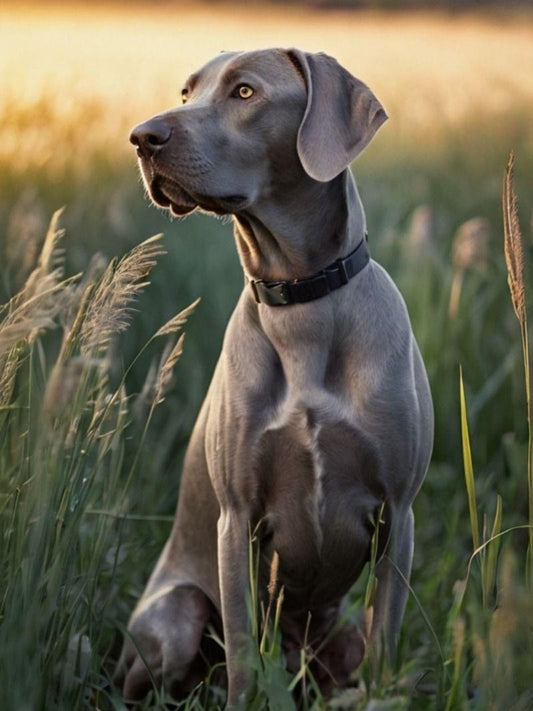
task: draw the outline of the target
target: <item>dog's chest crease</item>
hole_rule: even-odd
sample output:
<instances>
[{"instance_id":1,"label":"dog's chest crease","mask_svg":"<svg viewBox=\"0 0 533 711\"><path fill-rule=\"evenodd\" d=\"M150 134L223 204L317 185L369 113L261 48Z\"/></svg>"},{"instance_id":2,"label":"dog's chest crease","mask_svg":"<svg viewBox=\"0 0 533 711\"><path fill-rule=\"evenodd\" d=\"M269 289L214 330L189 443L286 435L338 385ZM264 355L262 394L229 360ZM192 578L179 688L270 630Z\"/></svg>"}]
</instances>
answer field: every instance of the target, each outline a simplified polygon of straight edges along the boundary
<instances>
[{"instance_id":1,"label":"dog's chest crease","mask_svg":"<svg viewBox=\"0 0 533 711\"><path fill-rule=\"evenodd\" d=\"M322 531L322 518L324 510L323 488L324 462L321 450L319 444L319 434L321 428L319 424L315 424L310 431L310 452L313 466L314 484L312 498L312 513L316 537L319 550L321 550L323 538Z\"/></svg>"}]
</instances>

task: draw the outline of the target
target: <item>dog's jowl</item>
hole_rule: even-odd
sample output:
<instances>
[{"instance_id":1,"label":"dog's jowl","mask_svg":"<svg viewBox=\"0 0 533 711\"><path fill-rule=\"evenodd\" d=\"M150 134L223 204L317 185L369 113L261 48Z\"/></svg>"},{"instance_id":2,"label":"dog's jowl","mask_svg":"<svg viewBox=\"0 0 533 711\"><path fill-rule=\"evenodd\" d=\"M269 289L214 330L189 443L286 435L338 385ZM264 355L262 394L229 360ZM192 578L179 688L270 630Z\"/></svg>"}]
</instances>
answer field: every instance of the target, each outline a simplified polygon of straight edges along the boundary
<instances>
[{"instance_id":1,"label":"dog's jowl","mask_svg":"<svg viewBox=\"0 0 533 711\"><path fill-rule=\"evenodd\" d=\"M287 667L294 671L303 643L317 656L313 670L325 693L345 682L360 663L369 644L385 643L392 656L400 631L413 552L413 500L427 470L433 438L432 406L427 378L403 300L386 272L369 257L364 213L349 166L388 117L374 93L328 55L275 49L221 54L191 76L182 89L183 104L138 125L131 135L152 201L180 216L197 209L233 216L236 245L247 282L227 327L220 358L187 449L173 530L131 619L118 671L125 699L142 698L156 679L177 696L185 694L201 677L207 626L211 623L223 633L228 675L228 709L246 705L246 694L253 683L246 658L253 645L247 600L249 584L249 535L254 530L259 548L259 594L268 600L267 586L273 557L279 561L277 585L285 591L280 622ZM367 562L377 540L377 589L371 625L339 629L336 623L346 596Z\"/></svg>"}]
</instances>

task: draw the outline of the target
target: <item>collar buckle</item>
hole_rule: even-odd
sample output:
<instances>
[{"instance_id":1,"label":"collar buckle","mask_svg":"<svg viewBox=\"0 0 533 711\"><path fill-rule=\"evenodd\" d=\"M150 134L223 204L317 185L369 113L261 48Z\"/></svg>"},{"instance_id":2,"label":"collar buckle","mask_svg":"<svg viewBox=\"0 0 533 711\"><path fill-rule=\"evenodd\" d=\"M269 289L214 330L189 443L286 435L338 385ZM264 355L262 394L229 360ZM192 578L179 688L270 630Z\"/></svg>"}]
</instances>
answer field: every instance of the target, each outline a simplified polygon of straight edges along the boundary
<instances>
[{"instance_id":1,"label":"collar buckle","mask_svg":"<svg viewBox=\"0 0 533 711\"><path fill-rule=\"evenodd\" d=\"M255 299L257 303L265 303L272 306L288 305L294 302L290 292L290 283L281 281L279 282L268 282L250 280L250 282Z\"/></svg>"},{"instance_id":2,"label":"collar buckle","mask_svg":"<svg viewBox=\"0 0 533 711\"><path fill-rule=\"evenodd\" d=\"M341 280L341 284L343 285L347 284L351 277L348 271L349 260L348 256L344 258L340 258L336 261L336 265Z\"/></svg>"}]
</instances>

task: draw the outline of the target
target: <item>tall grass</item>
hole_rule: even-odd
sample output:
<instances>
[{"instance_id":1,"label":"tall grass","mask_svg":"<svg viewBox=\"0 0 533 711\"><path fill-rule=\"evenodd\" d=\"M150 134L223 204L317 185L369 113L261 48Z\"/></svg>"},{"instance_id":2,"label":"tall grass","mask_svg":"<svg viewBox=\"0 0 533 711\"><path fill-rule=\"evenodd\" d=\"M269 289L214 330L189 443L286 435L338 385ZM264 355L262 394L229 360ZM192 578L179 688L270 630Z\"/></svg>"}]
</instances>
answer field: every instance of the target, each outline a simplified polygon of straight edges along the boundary
<instances>
[{"instance_id":1,"label":"tall grass","mask_svg":"<svg viewBox=\"0 0 533 711\"><path fill-rule=\"evenodd\" d=\"M527 523L502 531L503 507L502 496L496 495L495 508L491 527L485 514L480 532L463 375L460 371L460 415L463 446L463 462L473 546L473 552L464 579L459 587L458 604L451 619L452 623L453 674L447 709L472 707L496 709L529 709L533 703L533 690L530 661L533 650L533 608L531 568L531 536L533 532L533 517L529 500ZM529 363L529 351L524 270L524 251L513 184L514 155L512 153L506 168L503 193L504 252L512 304L520 325L525 374L524 381L528 430L527 461L524 466L529 497L531 493L531 427ZM523 575L517 569L518 554L509 544L499 557L502 542L519 529L528 529L528 540ZM480 580L477 586L471 581L472 565L476 561L479 565ZM472 678L468 680L467 651L472 657ZM522 653L529 659L522 664ZM465 603L470 592L469 606Z\"/></svg>"},{"instance_id":2,"label":"tall grass","mask_svg":"<svg viewBox=\"0 0 533 711\"><path fill-rule=\"evenodd\" d=\"M36 266L21 289L2 309L0 328L0 451L1 497L0 520L1 560L0 632L2 703L3 709L74 708L119 704L107 678L106 659L113 641L113 600L117 594L115 572L123 553L124 515L128 508L128 490L145 438L142 434L135 445L132 432L141 425L134 422L137 400L126 393L124 376L114 377L112 339L129 325L133 303L147 285L146 278L163 252L158 236L145 241L120 260L71 278L64 278L63 250L55 213ZM190 307L162 326L154 335L172 339L156 372L153 387L141 395L151 401L145 429L154 407L163 401L175 363L181 353L183 337L172 343L191 311Z\"/></svg>"}]
</instances>

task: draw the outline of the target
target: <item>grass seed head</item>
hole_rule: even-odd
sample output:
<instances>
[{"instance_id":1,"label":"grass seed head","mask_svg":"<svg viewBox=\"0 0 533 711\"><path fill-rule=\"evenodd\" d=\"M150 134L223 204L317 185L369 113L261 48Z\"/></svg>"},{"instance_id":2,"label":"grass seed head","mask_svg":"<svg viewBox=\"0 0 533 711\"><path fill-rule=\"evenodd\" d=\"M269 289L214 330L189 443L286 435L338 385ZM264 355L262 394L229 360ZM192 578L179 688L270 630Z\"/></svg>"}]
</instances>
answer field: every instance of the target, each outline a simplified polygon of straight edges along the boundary
<instances>
[{"instance_id":1,"label":"grass seed head","mask_svg":"<svg viewBox=\"0 0 533 711\"><path fill-rule=\"evenodd\" d=\"M486 268L488 260L490 236L490 227L489 222L486 218L480 217L475 217L463 223L458 229L453 240L452 251L452 261L454 269L482 271Z\"/></svg>"},{"instance_id":2,"label":"grass seed head","mask_svg":"<svg viewBox=\"0 0 533 711\"><path fill-rule=\"evenodd\" d=\"M198 298L186 308L171 318L155 333L154 337L165 335L169 335L174 333L181 329L200 302L201 298Z\"/></svg>"},{"instance_id":3,"label":"grass seed head","mask_svg":"<svg viewBox=\"0 0 533 711\"><path fill-rule=\"evenodd\" d=\"M173 371L174 367L181 356L183 351L183 345L185 334L182 333L175 345L170 351L168 355L164 354L164 359L158 373L155 388L155 404L159 404L163 401L173 382Z\"/></svg>"},{"instance_id":4,"label":"grass seed head","mask_svg":"<svg viewBox=\"0 0 533 711\"><path fill-rule=\"evenodd\" d=\"M410 250L417 255L429 255L433 252L434 244L433 246L435 227L435 216L433 208L425 204L421 204L412 212L410 223L409 230L406 236L407 244Z\"/></svg>"},{"instance_id":5,"label":"grass seed head","mask_svg":"<svg viewBox=\"0 0 533 711\"><path fill-rule=\"evenodd\" d=\"M54 326L56 317L63 305L62 295L72 280L62 281L64 270L63 250L59 245L65 231L58 229L58 222L63 210L59 210L54 213L36 266L29 276L21 290L5 305L0 308L0 317L4 315L0 328L0 354L8 352L17 342L24 341L31 342L39 331Z\"/></svg>"},{"instance_id":6,"label":"grass seed head","mask_svg":"<svg viewBox=\"0 0 533 711\"><path fill-rule=\"evenodd\" d=\"M80 334L83 353L106 351L114 335L125 330L130 322L132 311L131 304L140 294L148 283L145 279L157 262L157 258L166 252L158 241L162 235L156 235L135 247L118 262L112 261L98 283L91 298Z\"/></svg>"},{"instance_id":7,"label":"grass seed head","mask_svg":"<svg viewBox=\"0 0 533 711\"><path fill-rule=\"evenodd\" d=\"M274 551L271 563L270 570L270 574L268 586L268 590L270 603L273 601L276 591L278 583L279 575L279 555L277 551Z\"/></svg>"},{"instance_id":8,"label":"grass seed head","mask_svg":"<svg viewBox=\"0 0 533 711\"><path fill-rule=\"evenodd\" d=\"M508 282L514 309L519 322L524 324L526 317L525 305L524 260L523 241L518 217L517 200L513 185L514 177L514 154L511 152L505 173L503 193L504 248L504 252L508 275Z\"/></svg>"}]
</instances>

